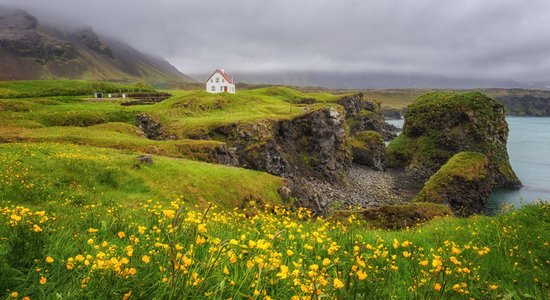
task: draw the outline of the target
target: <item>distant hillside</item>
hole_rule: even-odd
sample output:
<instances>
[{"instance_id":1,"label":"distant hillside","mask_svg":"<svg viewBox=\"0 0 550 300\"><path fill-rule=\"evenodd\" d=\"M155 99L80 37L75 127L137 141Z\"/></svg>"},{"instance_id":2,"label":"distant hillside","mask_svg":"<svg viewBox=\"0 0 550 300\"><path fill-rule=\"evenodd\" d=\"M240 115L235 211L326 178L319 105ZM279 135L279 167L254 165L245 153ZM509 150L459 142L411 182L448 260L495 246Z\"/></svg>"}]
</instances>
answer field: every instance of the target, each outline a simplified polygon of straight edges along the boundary
<instances>
[{"instance_id":1,"label":"distant hillside","mask_svg":"<svg viewBox=\"0 0 550 300\"><path fill-rule=\"evenodd\" d=\"M366 71L362 72L299 71L289 71L291 72L247 73L234 72L235 81L252 84L268 84L298 86L315 86L336 89L386 89L390 88L395 89L424 89L428 88L439 89L505 88L530 88L527 85L511 80L474 79L460 78L450 78L441 76L416 74L376 73ZM198 74L193 77L199 80L206 80L207 74Z\"/></svg>"},{"instance_id":2,"label":"distant hillside","mask_svg":"<svg viewBox=\"0 0 550 300\"><path fill-rule=\"evenodd\" d=\"M180 72L166 61L162 59L144 54L122 42L97 35L90 27L58 28L41 24L36 18L25 11L0 7L0 80L55 79L74 79L124 81L132 81L141 80L155 83L174 82L194 82L190 78Z\"/></svg>"}]
</instances>

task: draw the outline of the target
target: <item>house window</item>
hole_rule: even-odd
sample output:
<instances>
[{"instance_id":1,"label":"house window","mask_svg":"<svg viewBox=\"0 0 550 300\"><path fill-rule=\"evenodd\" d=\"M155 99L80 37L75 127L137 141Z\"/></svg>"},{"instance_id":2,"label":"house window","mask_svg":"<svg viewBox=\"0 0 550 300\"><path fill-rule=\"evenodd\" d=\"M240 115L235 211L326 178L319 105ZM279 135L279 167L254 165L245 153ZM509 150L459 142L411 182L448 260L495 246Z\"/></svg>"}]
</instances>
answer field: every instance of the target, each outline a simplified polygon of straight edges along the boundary
<instances>
[{"instance_id":1,"label":"house window","mask_svg":"<svg viewBox=\"0 0 550 300\"><path fill-rule=\"evenodd\" d=\"M213 83L213 79L211 79L210 82Z\"/></svg>"},{"instance_id":2,"label":"house window","mask_svg":"<svg viewBox=\"0 0 550 300\"><path fill-rule=\"evenodd\" d=\"M211 91L215 91L215 86L211 86Z\"/></svg>"},{"instance_id":3,"label":"house window","mask_svg":"<svg viewBox=\"0 0 550 300\"><path fill-rule=\"evenodd\" d=\"M216 83L219 83L219 77L216 78Z\"/></svg>"},{"instance_id":4,"label":"house window","mask_svg":"<svg viewBox=\"0 0 550 300\"><path fill-rule=\"evenodd\" d=\"M223 91L223 86L220 86L220 91Z\"/></svg>"},{"instance_id":5,"label":"house window","mask_svg":"<svg viewBox=\"0 0 550 300\"><path fill-rule=\"evenodd\" d=\"M222 79L222 83L225 83L225 81L226 80Z\"/></svg>"}]
</instances>

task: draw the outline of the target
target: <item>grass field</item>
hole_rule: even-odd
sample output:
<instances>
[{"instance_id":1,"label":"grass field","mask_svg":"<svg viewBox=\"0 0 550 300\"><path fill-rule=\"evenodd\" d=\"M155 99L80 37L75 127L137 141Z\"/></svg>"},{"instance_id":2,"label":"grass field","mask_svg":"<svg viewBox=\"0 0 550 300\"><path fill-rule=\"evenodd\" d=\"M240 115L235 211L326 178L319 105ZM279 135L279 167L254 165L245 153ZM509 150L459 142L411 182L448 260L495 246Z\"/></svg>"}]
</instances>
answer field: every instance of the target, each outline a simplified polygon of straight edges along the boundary
<instances>
[{"instance_id":1,"label":"grass field","mask_svg":"<svg viewBox=\"0 0 550 300\"><path fill-rule=\"evenodd\" d=\"M302 113L306 107L299 102L306 98L316 98L319 106L331 106L341 96L325 92L307 93L284 87L268 87L243 91L233 95L180 90L172 91L173 97L155 105L121 106L119 98L100 101L90 98L89 89L94 83L68 81L0 82L0 299L321 299L544 299L549 297L550 267L550 205L535 204L516 210L504 211L495 217L443 218L421 226L399 231L374 230L359 214L336 218L313 218L307 210L290 208L292 203L282 201L277 190L286 183L283 179L265 173L197 161L212 161L208 153L221 144L215 141L185 139L203 134L214 127L235 122L291 118ZM135 126L135 115L148 113L166 124L168 132L179 134L181 140L155 141L145 138ZM381 94L373 90L366 98L375 98L392 107L403 107L417 91L413 90ZM136 158L143 153L153 153L153 165L139 163Z\"/></svg>"}]
</instances>

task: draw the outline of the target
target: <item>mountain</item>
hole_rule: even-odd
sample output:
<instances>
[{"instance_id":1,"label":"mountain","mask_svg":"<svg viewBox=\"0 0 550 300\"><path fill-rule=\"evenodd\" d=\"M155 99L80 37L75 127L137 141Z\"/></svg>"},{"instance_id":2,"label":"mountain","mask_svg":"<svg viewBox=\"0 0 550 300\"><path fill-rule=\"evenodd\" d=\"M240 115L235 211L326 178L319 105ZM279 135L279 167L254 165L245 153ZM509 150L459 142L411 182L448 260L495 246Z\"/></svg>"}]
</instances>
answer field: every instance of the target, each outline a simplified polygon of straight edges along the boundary
<instances>
[{"instance_id":1,"label":"mountain","mask_svg":"<svg viewBox=\"0 0 550 300\"><path fill-rule=\"evenodd\" d=\"M118 40L101 36L95 33L92 28L85 26L53 26L39 23L36 17L22 10L0 7L0 80L47 79L76 79L122 81L146 81L154 83L169 82L193 82L193 80L182 73L163 59L145 54Z\"/></svg>"},{"instance_id":2,"label":"mountain","mask_svg":"<svg viewBox=\"0 0 550 300\"><path fill-rule=\"evenodd\" d=\"M451 78L433 75L417 74L380 73L366 72L339 72L317 71L289 71L291 72L249 73L241 73L235 72L234 77L236 82L240 82L254 84L272 84L298 86L315 86L336 89L358 89L371 88L376 89L399 88L444 88L462 89L481 88L527 88L527 86L512 80L471 79L459 78ZM204 74L193 77L201 80L205 78Z\"/></svg>"}]
</instances>

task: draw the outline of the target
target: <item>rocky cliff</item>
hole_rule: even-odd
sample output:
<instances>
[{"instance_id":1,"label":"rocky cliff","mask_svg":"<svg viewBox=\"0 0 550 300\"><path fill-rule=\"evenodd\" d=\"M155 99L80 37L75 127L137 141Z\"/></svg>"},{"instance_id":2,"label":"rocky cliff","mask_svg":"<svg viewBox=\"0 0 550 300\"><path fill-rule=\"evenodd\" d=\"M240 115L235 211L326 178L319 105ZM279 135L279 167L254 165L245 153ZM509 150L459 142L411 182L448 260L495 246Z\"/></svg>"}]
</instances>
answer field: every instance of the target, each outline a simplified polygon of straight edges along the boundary
<instances>
[{"instance_id":1,"label":"rocky cliff","mask_svg":"<svg viewBox=\"0 0 550 300\"><path fill-rule=\"evenodd\" d=\"M520 187L521 183L510 166L506 147L508 134L508 128L505 118L503 105L479 92L458 93L436 92L422 96L409 106L405 116L405 121L402 134L389 144L388 149L390 165L396 167L403 167L410 173L421 179L426 180L432 175L455 154L462 151L472 151L482 153L489 159L490 175L493 179L496 187Z\"/></svg>"},{"instance_id":2,"label":"rocky cliff","mask_svg":"<svg viewBox=\"0 0 550 300\"><path fill-rule=\"evenodd\" d=\"M237 123L220 127L210 134L215 138L220 138L227 143L235 157L238 165L247 168L259 170L287 178L308 177L335 182L342 180L352 161L350 146L345 121L345 114L343 110L335 107L318 108L292 120L267 120L251 123Z\"/></svg>"},{"instance_id":3,"label":"rocky cliff","mask_svg":"<svg viewBox=\"0 0 550 300\"><path fill-rule=\"evenodd\" d=\"M59 28L42 24L33 16L22 10L0 7L0 80L51 79L76 79L126 81L146 80L152 82L194 82L190 78L180 72L174 67L164 60L144 54L122 42L98 35L90 27L82 26L77 26L70 28Z\"/></svg>"}]
</instances>

